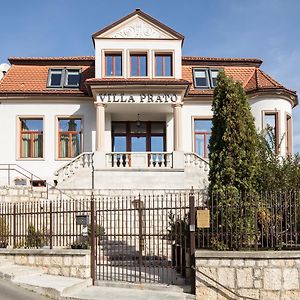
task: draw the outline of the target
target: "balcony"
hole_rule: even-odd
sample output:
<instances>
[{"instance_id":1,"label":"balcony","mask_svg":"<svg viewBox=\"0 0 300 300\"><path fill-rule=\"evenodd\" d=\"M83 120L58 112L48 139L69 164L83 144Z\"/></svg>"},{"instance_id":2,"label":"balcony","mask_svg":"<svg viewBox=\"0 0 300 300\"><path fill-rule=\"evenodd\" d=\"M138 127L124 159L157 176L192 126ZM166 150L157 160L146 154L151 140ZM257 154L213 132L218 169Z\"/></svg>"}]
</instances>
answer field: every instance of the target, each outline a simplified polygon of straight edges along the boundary
<instances>
[{"instance_id":1,"label":"balcony","mask_svg":"<svg viewBox=\"0 0 300 300\"><path fill-rule=\"evenodd\" d=\"M117 168L121 169L126 168L134 168L138 169L151 168L161 169L168 168L172 168L173 164L173 156L171 152L112 152L110 153L106 153L106 168Z\"/></svg>"}]
</instances>

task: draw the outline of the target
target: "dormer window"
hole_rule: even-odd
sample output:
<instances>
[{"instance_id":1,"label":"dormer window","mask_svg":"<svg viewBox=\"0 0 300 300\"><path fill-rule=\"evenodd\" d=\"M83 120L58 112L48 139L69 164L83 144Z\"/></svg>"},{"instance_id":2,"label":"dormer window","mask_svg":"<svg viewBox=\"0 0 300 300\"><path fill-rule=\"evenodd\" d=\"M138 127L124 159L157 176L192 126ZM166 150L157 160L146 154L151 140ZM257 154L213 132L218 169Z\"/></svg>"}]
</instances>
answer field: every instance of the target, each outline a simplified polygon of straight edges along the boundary
<instances>
[{"instance_id":1,"label":"dormer window","mask_svg":"<svg viewBox=\"0 0 300 300\"><path fill-rule=\"evenodd\" d=\"M200 88L205 89L214 88L216 85L217 78L219 71L220 70L216 69L205 68L203 69L194 69L194 84L196 88Z\"/></svg>"},{"instance_id":2,"label":"dormer window","mask_svg":"<svg viewBox=\"0 0 300 300\"><path fill-rule=\"evenodd\" d=\"M172 54L156 54L155 57L155 76L158 77L162 77L173 76L172 59Z\"/></svg>"},{"instance_id":3,"label":"dormer window","mask_svg":"<svg viewBox=\"0 0 300 300\"><path fill-rule=\"evenodd\" d=\"M122 54L120 53L116 53L110 54L112 53L108 53L106 54L105 55L105 76L122 76Z\"/></svg>"},{"instance_id":4,"label":"dormer window","mask_svg":"<svg viewBox=\"0 0 300 300\"><path fill-rule=\"evenodd\" d=\"M80 83L80 69L62 68L56 68L54 69L50 69L49 72L48 81L48 85L46 85L50 88L78 88Z\"/></svg>"},{"instance_id":5,"label":"dormer window","mask_svg":"<svg viewBox=\"0 0 300 300\"><path fill-rule=\"evenodd\" d=\"M130 76L137 77L145 77L148 75L147 64L147 54L130 54Z\"/></svg>"}]
</instances>

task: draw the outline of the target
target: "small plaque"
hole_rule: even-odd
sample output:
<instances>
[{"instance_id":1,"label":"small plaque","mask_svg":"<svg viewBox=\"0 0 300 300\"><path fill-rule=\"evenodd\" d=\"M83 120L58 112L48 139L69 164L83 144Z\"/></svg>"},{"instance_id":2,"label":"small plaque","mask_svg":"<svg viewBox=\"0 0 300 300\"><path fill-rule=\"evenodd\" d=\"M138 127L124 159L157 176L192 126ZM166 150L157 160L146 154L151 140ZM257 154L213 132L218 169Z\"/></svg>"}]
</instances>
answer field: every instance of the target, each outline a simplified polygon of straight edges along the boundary
<instances>
[{"instance_id":1,"label":"small plaque","mask_svg":"<svg viewBox=\"0 0 300 300\"><path fill-rule=\"evenodd\" d=\"M197 228L209 228L210 226L210 210L197 210Z\"/></svg>"},{"instance_id":2,"label":"small plaque","mask_svg":"<svg viewBox=\"0 0 300 300\"><path fill-rule=\"evenodd\" d=\"M76 223L77 225L81 225L85 226L89 225L89 216L87 215L77 215L76 218Z\"/></svg>"}]
</instances>

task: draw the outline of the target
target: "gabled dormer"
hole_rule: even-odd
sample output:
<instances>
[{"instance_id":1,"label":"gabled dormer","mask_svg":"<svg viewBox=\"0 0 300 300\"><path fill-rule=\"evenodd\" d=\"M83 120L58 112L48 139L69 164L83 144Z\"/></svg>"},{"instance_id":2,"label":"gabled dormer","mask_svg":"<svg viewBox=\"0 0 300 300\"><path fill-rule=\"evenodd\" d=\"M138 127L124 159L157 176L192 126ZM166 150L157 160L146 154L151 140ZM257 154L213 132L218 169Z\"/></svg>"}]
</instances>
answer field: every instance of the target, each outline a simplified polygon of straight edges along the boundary
<instances>
[{"instance_id":1,"label":"gabled dormer","mask_svg":"<svg viewBox=\"0 0 300 300\"><path fill-rule=\"evenodd\" d=\"M144 78L148 79L157 78L172 78L181 79L181 49L184 38L182 35L138 9L114 23L97 32L92 35L95 47L95 78Z\"/></svg>"}]
</instances>

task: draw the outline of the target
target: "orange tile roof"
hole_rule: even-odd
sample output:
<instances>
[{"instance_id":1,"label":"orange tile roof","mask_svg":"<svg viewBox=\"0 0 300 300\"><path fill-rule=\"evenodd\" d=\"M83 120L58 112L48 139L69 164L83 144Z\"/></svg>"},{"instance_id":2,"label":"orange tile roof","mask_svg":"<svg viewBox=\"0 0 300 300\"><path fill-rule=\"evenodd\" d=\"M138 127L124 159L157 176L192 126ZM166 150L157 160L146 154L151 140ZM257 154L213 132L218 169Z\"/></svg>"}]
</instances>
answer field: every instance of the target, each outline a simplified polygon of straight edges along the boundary
<instances>
[{"instance_id":1,"label":"orange tile roof","mask_svg":"<svg viewBox=\"0 0 300 300\"><path fill-rule=\"evenodd\" d=\"M47 61L48 63L52 61L56 61L54 62L61 61L93 61L95 60L95 56L70 56L68 57L11 57L8 59L11 64L23 63L26 61L31 62L38 61L39 63L42 61Z\"/></svg>"},{"instance_id":2,"label":"orange tile roof","mask_svg":"<svg viewBox=\"0 0 300 300\"><path fill-rule=\"evenodd\" d=\"M255 66L245 66L247 67L239 66L222 66L218 64L207 64L207 60L205 62L189 64L185 62L182 67L182 78L190 82L191 86L188 95L193 96L209 95L213 95L213 89L198 89L194 87L193 80L193 68L221 68L224 70L225 74L240 82L244 88L247 93L270 91L276 91L280 90L285 92L294 97L294 104L297 105L298 103L296 92L288 89L281 84L276 81L264 72Z\"/></svg>"},{"instance_id":3,"label":"orange tile roof","mask_svg":"<svg viewBox=\"0 0 300 300\"><path fill-rule=\"evenodd\" d=\"M61 67L61 65L43 65L13 64L7 73L4 77L0 82L0 94L47 94L52 95L56 94L71 95L79 95L83 96L88 93L86 87L84 83L87 78L94 77L94 66L82 65L75 65L81 69L81 80L79 89L63 89L47 88L47 83L49 68L57 67ZM67 67L69 65L63 65Z\"/></svg>"},{"instance_id":4,"label":"orange tile roof","mask_svg":"<svg viewBox=\"0 0 300 300\"><path fill-rule=\"evenodd\" d=\"M40 94L74 96L83 96L88 95L88 86L93 83L102 84L134 84L138 83L151 84L190 84L188 95L192 96L213 95L213 89L198 89L193 86L193 68L223 68L226 74L241 82L246 92L251 93L259 91L275 91L279 89L284 91L294 96L297 105L297 96L295 92L288 89L273 79L259 68L262 61L258 59L246 58L218 58L194 57L184 56L182 59L182 80L170 79L119 79L115 78L99 79L95 78L94 56L74 56L72 57L11 57L9 60L12 65L8 72L0 82L0 95L19 95ZM75 66L81 68L82 73L80 87L79 89L52 89L47 88L47 84L48 72L50 68L61 67L73 67Z\"/></svg>"}]
</instances>

